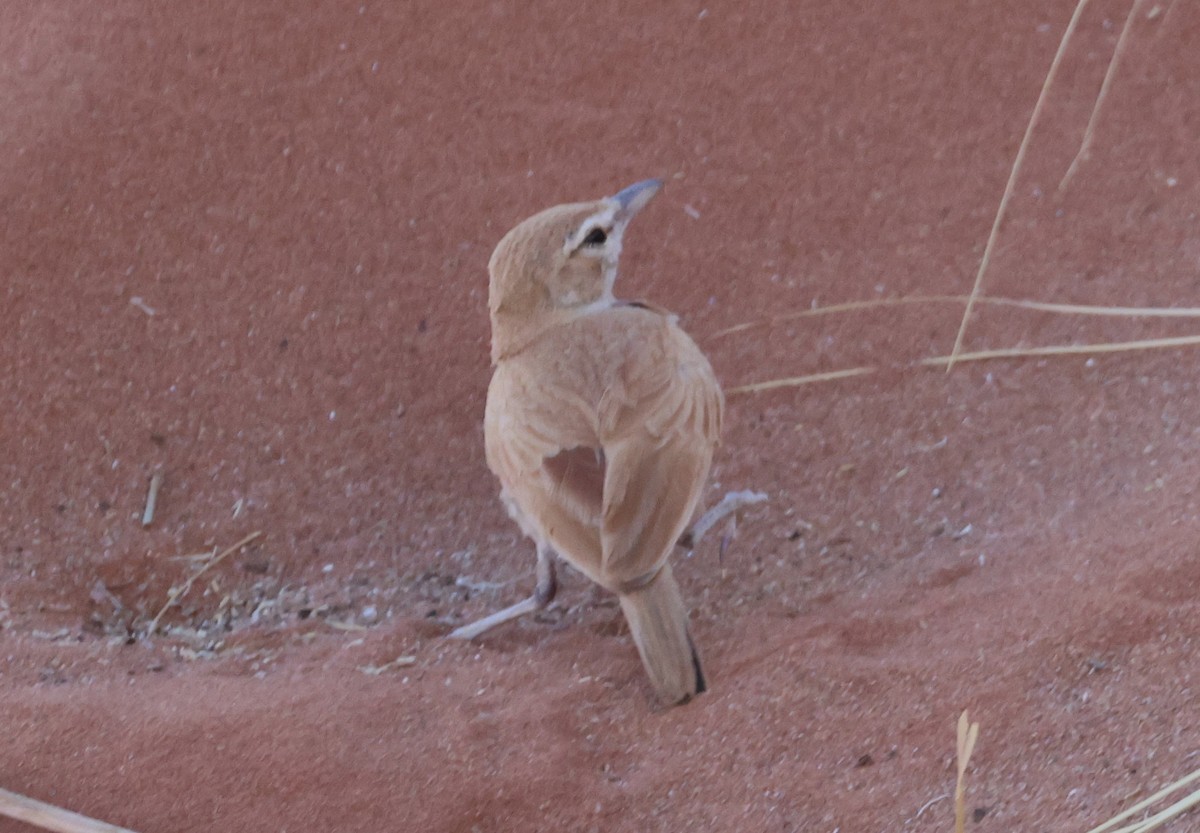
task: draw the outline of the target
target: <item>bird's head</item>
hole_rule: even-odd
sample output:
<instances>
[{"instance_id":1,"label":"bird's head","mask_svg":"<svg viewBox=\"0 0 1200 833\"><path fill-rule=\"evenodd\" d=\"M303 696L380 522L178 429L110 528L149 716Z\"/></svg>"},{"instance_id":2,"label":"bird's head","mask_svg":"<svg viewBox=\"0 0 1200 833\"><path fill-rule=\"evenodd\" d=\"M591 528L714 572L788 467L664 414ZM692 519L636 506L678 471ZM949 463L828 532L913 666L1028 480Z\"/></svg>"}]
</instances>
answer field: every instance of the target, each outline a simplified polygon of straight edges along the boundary
<instances>
[{"instance_id":1,"label":"bird's head","mask_svg":"<svg viewBox=\"0 0 1200 833\"><path fill-rule=\"evenodd\" d=\"M611 304L623 234L630 220L651 200L663 183L653 178L631 186L614 195L593 202L562 205L544 210L520 223L502 238L489 260L489 305L493 328L493 353L496 358L497 336L505 337L505 331L526 330L539 319L567 318L589 308Z\"/></svg>"}]
</instances>

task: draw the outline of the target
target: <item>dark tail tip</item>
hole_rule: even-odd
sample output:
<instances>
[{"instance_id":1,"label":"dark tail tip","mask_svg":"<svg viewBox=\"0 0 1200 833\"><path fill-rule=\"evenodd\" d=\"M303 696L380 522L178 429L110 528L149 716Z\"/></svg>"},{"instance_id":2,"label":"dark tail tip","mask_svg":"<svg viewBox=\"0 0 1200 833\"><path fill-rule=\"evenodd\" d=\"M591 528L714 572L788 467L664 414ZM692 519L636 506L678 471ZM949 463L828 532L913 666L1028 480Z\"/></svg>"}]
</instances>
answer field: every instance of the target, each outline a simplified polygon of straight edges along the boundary
<instances>
[{"instance_id":1,"label":"dark tail tip","mask_svg":"<svg viewBox=\"0 0 1200 833\"><path fill-rule=\"evenodd\" d=\"M691 652L692 660L696 677L696 694L707 692L707 683L702 668L700 659L689 632L688 637L688 642Z\"/></svg>"}]
</instances>

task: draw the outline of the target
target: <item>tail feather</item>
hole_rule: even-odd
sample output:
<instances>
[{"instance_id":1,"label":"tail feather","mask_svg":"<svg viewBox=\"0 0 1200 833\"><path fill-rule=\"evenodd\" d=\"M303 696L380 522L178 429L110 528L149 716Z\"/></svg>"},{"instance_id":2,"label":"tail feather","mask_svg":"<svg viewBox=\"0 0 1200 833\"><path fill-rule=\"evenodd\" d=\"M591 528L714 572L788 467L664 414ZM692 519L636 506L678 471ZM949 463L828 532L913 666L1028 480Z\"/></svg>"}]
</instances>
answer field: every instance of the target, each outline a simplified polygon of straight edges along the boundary
<instances>
[{"instance_id":1,"label":"tail feather","mask_svg":"<svg viewBox=\"0 0 1200 833\"><path fill-rule=\"evenodd\" d=\"M684 703L707 688L699 657L688 629L687 612L677 584L667 564L649 585L619 596L620 603L650 680L658 696L667 704Z\"/></svg>"}]
</instances>

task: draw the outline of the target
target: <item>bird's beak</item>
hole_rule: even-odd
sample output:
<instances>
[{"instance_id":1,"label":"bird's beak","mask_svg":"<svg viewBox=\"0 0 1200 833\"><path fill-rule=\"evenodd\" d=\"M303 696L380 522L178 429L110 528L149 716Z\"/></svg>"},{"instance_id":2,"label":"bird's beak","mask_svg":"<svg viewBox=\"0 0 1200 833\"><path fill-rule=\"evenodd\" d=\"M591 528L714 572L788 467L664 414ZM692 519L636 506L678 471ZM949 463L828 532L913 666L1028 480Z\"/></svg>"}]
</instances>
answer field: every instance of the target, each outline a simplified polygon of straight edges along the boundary
<instances>
[{"instance_id":1,"label":"bird's beak","mask_svg":"<svg viewBox=\"0 0 1200 833\"><path fill-rule=\"evenodd\" d=\"M662 187L662 180L656 179L648 179L625 188L611 198L618 203L616 218L618 222L627 222L647 204Z\"/></svg>"}]
</instances>

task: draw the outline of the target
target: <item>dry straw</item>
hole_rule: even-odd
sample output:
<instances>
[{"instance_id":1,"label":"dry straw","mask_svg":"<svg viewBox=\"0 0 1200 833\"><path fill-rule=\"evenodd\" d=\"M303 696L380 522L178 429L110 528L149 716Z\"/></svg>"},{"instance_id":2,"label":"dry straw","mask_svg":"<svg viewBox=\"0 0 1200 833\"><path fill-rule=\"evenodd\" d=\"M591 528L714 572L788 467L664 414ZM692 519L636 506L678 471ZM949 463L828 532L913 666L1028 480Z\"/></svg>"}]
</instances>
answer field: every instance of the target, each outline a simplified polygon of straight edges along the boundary
<instances>
[{"instance_id":1,"label":"dry straw","mask_svg":"<svg viewBox=\"0 0 1200 833\"><path fill-rule=\"evenodd\" d=\"M1092 140L1099 115L1113 80L1133 22L1143 0L1134 0L1116 45L1087 125L1084 132L1084 136L1078 151L1060 182L1057 190L1061 192L1065 189L1080 163L1088 158Z\"/></svg>"},{"instance_id":2,"label":"dry straw","mask_svg":"<svg viewBox=\"0 0 1200 833\"><path fill-rule=\"evenodd\" d=\"M995 216L971 291L967 296L919 296L843 303L801 311L756 322L747 322L715 332L713 338L729 335L754 327L771 325L806 317L905 305L963 303L964 310L950 355L927 358L920 363L926 366L945 366L947 373L957 362L1007 358L1094 354L1133 350L1170 348L1200 344L1200 335L1115 343L996 349L963 353L962 348L967 326L976 304L1004 305L1053 313L1139 317L1198 317L1200 310L1193 308L1139 308L1060 304L1008 298L989 298L982 294L983 280L998 238L999 232L1036 124L1056 75L1088 0L1079 0L1063 34L1028 122ZM1058 190L1064 189L1081 163L1087 159L1103 105L1111 88L1143 0L1133 0L1098 93L1078 151L1060 182ZM731 389L730 394L747 393L847 378L873 372L874 367L858 367L847 370L769 380Z\"/></svg>"},{"instance_id":3,"label":"dry straw","mask_svg":"<svg viewBox=\"0 0 1200 833\"><path fill-rule=\"evenodd\" d=\"M869 374L874 372L876 368L869 366L863 366L847 369L771 380L734 387L727 390L726 395L734 395L748 393L755 393L777 388L794 387L815 383Z\"/></svg>"},{"instance_id":4,"label":"dry straw","mask_svg":"<svg viewBox=\"0 0 1200 833\"><path fill-rule=\"evenodd\" d=\"M128 829L96 820L7 790L0 789L0 815L57 833L134 833Z\"/></svg>"},{"instance_id":5,"label":"dry straw","mask_svg":"<svg viewBox=\"0 0 1200 833\"><path fill-rule=\"evenodd\" d=\"M1036 123L1067 46L1088 0L1080 0L1064 33L1043 84L1017 153L989 235L976 277L963 314L947 368L948 373L961 350L968 322L977 299L981 293L984 276L997 240L999 231Z\"/></svg>"},{"instance_id":6,"label":"dry straw","mask_svg":"<svg viewBox=\"0 0 1200 833\"><path fill-rule=\"evenodd\" d=\"M957 751L956 755L957 765L956 785L954 796L955 820L955 833L964 833L966 821L965 774L979 734L979 723L969 723L968 713L965 709L960 716L957 726Z\"/></svg>"},{"instance_id":7,"label":"dry straw","mask_svg":"<svg viewBox=\"0 0 1200 833\"><path fill-rule=\"evenodd\" d=\"M1041 358L1073 355L1078 356L1087 356L1111 353L1174 348L1200 345L1200 335L1184 336L1116 342L1038 346L1034 347L1001 348L949 355L930 357L920 360L919 364L923 366L949 366L953 363L1022 358ZM875 372L876 368L872 366L862 366L852 368L802 376L778 378L734 387L727 390L727 396L754 393L775 389L797 387L815 383L865 375Z\"/></svg>"},{"instance_id":8,"label":"dry straw","mask_svg":"<svg viewBox=\"0 0 1200 833\"><path fill-rule=\"evenodd\" d=\"M1186 307L1113 306L1070 304L1002 297L980 296L974 301L978 305L1003 306L1056 314L1135 318L1200 318L1200 307ZM810 308L766 319L741 323L715 332L708 337L715 339L754 328L775 326L792 320L866 310L907 306L931 306L941 304L966 304L970 297L966 295L919 295L846 302Z\"/></svg>"},{"instance_id":9,"label":"dry straw","mask_svg":"<svg viewBox=\"0 0 1200 833\"><path fill-rule=\"evenodd\" d=\"M1162 810L1138 821L1117 827L1137 814L1147 812L1151 807L1184 788L1200 780L1199 769L1126 810L1099 826L1092 829L1087 833L1148 833L1200 805L1200 790L1193 791ZM965 776L979 733L979 723L969 723L968 711L963 711L957 725L956 783L954 795L955 833L964 833L966 823Z\"/></svg>"},{"instance_id":10,"label":"dry straw","mask_svg":"<svg viewBox=\"0 0 1200 833\"><path fill-rule=\"evenodd\" d=\"M258 530L244 537L236 543L217 554L214 548L214 555L198 569L181 585L171 589L166 602L148 626L146 633L151 636L156 632L159 623L164 615L176 602L180 598L188 592L199 577L213 567L220 563L229 556L261 537L263 533Z\"/></svg>"},{"instance_id":11,"label":"dry straw","mask_svg":"<svg viewBox=\"0 0 1200 833\"><path fill-rule=\"evenodd\" d=\"M156 509L159 492L161 488L163 480L163 475L162 471L156 471L152 476L150 481L144 510L141 521L143 527L148 527L152 525Z\"/></svg>"},{"instance_id":12,"label":"dry straw","mask_svg":"<svg viewBox=\"0 0 1200 833\"><path fill-rule=\"evenodd\" d=\"M1099 826L1089 831L1089 833L1147 833L1176 818L1200 804L1200 790L1194 791L1161 811L1139 821L1116 829L1117 825L1146 810L1163 799L1200 779L1200 769L1172 784Z\"/></svg>"},{"instance_id":13,"label":"dry straw","mask_svg":"<svg viewBox=\"0 0 1200 833\"><path fill-rule=\"evenodd\" d=\"M1113 342L1073 345L1054 345L1039 347L993 349L961 354L957 356L942 356L926 358L921 361L921 365L932 366L947 365L956 362L979 361L983 360L1070 355L1094 355L1098 354L1200 345L1200 334L1176 337L1119 342Z\"/></svg>"},{"instance_id":14,"label":"dry straw","mask_svg":"<svg viewBox=\"0 0 1200 833\"><path fill-rule=\"evenodd\" d=\"M908 305L928 305L940 303L965 303L967 296L911 296L847 302L801 310L772 318L738 324L715 332L709 338L719 338L756 327L776 325L787 321L833 314Z\"/></svg>"}]
</instances>

